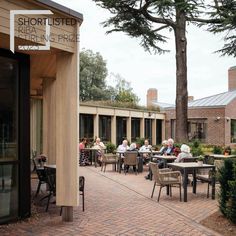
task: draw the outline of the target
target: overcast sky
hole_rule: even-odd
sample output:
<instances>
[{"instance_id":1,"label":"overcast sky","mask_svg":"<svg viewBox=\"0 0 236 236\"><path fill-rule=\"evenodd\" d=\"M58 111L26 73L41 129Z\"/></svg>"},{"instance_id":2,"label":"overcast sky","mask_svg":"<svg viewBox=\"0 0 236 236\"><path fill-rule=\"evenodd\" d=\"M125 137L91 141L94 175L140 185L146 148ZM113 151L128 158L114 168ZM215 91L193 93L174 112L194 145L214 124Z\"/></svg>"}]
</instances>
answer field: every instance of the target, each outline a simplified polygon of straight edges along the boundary
<instances>
[{"instance_id":1,"label":"overcast sky","mask_svg":"<svg viewBox=\"0 0 236 236\"><path fill-rule=\"evenodd\" d=\"M141 104L146 104L146 95L148 88L158 88L158 101L162 102L171 103L175 102L175 84L176 77L175 54L173 37L173 33L169 33L170 40L164 47L172 51L163 55L152 55L145 51L139 44L139 40L131 38L123 33L116 33L105 35L106 30L102 27L101 23L109 17L110 13L106 10L99 7L91 0L53 0L83 14L84 20L80 30L81 35L80 42L80 47L93 50L95 52L100 52L103 57L106 61L109 74L114 73L118 73L124 78L131 83L133 89L140 99ZM188 91L195 99L227 91L228 80L228 68L236 65L236 59L232 57L222 57L218 54L212 53L224 45L221 38L204 31L195 27L190 27L187 34L188 46ZM108 76L108 82L112 84L113 76Z\"/></svg>"}]
</instances>

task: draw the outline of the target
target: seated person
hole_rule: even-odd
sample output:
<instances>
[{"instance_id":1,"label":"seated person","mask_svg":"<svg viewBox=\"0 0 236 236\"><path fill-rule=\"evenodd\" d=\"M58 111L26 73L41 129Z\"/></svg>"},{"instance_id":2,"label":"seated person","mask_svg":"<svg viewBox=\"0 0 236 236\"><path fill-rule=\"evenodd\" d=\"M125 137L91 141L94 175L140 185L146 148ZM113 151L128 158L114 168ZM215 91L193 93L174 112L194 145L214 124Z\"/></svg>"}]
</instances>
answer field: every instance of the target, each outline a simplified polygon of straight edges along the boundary
<instances>
[{"instance_id":1,"label":"seated person","mask_svg":"<svg viewBox=\"0 0 236 236\"><path fill-rule=\"evenodd\" d=\"M79 162L80 166L90 165L89 164L89 154L88 152L84 150L87 144L87 140L86 138L82 138L81 142L79 144L79 149L80 157Z\"/></svg>"},{"instance_id":2,"label":"seated person","mask_svg":"<svg viewBox=\"0 0 236 236\"><path fill-rule=\"evenodd\" d=\"M101 164L101 160L102 154L104 151L105 148L106 150L106 146L102 143L104 142L101 142L100 138L96 138L96 140L92 148L97 149L96 154L96 158L100 166Z\"/></svg>"},{"instance_id":3,"label":"seated person","mask_svg":"<svg viewBox=\"0 0 236 236\"><path fill-rule=\"evenodd\" d=\"M172 155L174 152L175 147L174 146L174 140L170 138L168 140L164 140L162 143L162 146L160 150L160 155ZM159 168L163 168L164 164L164 161L162 160L157 160L158 166ZM147 179L153 180L152 179L152 173L150 168L149 167L149 172L147 176L144 177Z\"/></svg>"},{"instance_id":4,"label":"seated person","mask_svg":"<svg viewBox=\"0 0 236 236\"><path fill-rule=\"evenodd\" d=\"M127 140L123 140L122 144L119 145L117 149L118 152L123 152L123 153L129 149L128 142ZM122 168L124 155L123 154L118 154L121 156L120 165L121 170Z\"/></svg>"},{"instance_id":5,"label":"seated person","mask_svg":"<svg viewBox=\"0 0 236 236\"><path fill-rule=\"evenodd\" d=\"M144 141L144 145L139 149L139 153L140 152L144 152L144 153L142 153L142 155L144 162L148 161L146 160L149 159L149 153L145 153L145 152L146 151L151 151L152 147L153 146L149 145L149 141L147 139Z\"/></svg>"},{"instance_id":6,"label":"seated person","mask_svg":"<svg viewBox=\"0 0 236 236\"><path fill-rule=\"evenodd\" d=\"M192 156L192 154L190 152L190 147L188 145L184 144L182 144L180 150L181 148L181 153L179 153L176 160L174 161L177 162L183 162L183 159L187 158L191 158Z\"/></svg>"},{"instance_id":7,"label":"seated person","mask_svg":"<svg viewBox=\"0 0 236 236\"><path fill-rule=\"evenodd\" d=\"M137 154L137 158L138 156L138 150L136 144L137 143L131 143L130 148L129 146L129 150L128 148L127 151L132 152L136 152ZM128 173L129 167L129 165L127 165L123 168L125 168ZM133 171L136 171L136 166L133 166Z\"/></svg>"},{"instance_id":8,"label":"seated person","mask_svg":"<svg viewBox=\"0 0 236 236\"><path fill-rule=\"evenodd\" d=\"M165 150L164 155L173 155L174 153L175 146L174 145L174 140L171 138L169 138L168 141L168 145L166 151Z\"/></svg>"}]
</instances>

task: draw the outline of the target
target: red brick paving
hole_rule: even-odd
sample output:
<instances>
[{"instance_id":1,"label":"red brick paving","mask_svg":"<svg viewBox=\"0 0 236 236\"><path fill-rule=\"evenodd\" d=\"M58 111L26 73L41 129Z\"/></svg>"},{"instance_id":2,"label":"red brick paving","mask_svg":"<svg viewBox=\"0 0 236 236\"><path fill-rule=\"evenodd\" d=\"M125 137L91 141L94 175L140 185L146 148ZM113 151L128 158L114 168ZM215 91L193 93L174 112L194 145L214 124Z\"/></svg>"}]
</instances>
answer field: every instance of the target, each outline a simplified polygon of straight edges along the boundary
<instances>
[{"instance_id":1,"label":"red brick paving","mask_svg":"<svg viewBox=\"0 0 236 236\"><path fill-rule=\"evenodd\" d=\"M88 167L84 167L80 169L80 175L84 175L86 180L85 195L85 212L82 212L81 206L74 209L74 222L70 223L63 223L59 214L60 208L54 205L50 204L49 213L44 212L45 206L38 206L40 202L36 201L37 206L35 211L37 211L31 219L16 224L12 224L5 226L0 226L0 236L7 235L13 236L26 235L43 235L47 236L56 235L102 235L141 235L171 236L180 235L220 235L215 232L199 224L199 221L206 217L217 210L217 201L206 198L206 184L199 184L196 195L191 193L191 187L189 187L188 199L188 203L179 202L178 191L173 189L173 194L172 198L166 196L164 188L161 196L160 203L156 202L158 191L158 187L152 201L150 198L151 190L153 185L153 181L148 181L143 178L146 173L138 174L137 176L132 173L126 175L117 173L108 170L106 173L100 172L100 168Z\"/></svg>"}]
</instances>

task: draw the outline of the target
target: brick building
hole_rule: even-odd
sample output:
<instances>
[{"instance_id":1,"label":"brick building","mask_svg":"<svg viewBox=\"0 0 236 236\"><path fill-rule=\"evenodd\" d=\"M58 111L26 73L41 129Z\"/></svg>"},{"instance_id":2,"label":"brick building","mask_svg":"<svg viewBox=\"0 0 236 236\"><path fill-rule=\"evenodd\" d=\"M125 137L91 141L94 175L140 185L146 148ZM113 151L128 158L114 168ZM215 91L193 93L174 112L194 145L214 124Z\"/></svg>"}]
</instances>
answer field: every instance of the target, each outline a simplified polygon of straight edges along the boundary
<instances>
[{"instance_id":1,"label":"brick building","mask_svg":"<svg viewBox=\"0 0 236 236\"><path fill-rule=\"evenodd\" d=\"M188 107L188 132L189 140L198 139L205 143L216 145L225 145L236 146L236 66L232 67L228 70L228 91L223 93L218 94L200 99L195 100L191 97L189 98ZM166 106L161 108L165 109L166 117L165 126L166 128L166 137L171 137L175 138L175 106ZM156 101L154 104L162 107L162 104Z\"/></svg>"}]
</instances>

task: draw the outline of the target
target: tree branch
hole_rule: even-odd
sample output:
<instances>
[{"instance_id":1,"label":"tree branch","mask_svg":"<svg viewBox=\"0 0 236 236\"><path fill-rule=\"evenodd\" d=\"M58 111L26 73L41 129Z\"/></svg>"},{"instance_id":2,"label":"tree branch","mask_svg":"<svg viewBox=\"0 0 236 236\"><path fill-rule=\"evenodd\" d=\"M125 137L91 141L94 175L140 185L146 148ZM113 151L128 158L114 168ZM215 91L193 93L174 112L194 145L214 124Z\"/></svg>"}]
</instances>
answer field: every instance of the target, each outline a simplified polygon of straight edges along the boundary
<instances>
[{"instance_id":1,"label":"tree branch","mask_svg":"<svg viewBox=\"0 0 236 236\"><path fill-rule=\"evenodd\" d=\"M217 18L219 19L206 19L200 18L190 17L186 17L186 20L192 22L196 22L208 24L216 24L223 23L223 19Z\"/></svg>"}]
</instances>

